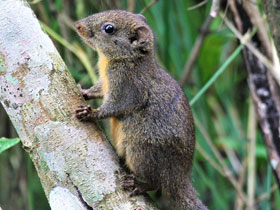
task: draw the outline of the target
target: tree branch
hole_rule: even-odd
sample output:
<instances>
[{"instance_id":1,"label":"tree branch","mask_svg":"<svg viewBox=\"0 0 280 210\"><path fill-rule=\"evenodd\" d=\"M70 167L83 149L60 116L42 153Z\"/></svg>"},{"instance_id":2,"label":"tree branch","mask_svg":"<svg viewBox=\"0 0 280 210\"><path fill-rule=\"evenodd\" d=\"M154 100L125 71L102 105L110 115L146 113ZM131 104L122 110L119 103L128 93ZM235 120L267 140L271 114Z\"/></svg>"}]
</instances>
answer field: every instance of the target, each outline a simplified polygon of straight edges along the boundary
<instances>
[{"instance_id":1,"label":"tree branch","mask_svg":"<svg viewBox=\"0 0 280 210\"><path fill-rule=\"evenodd\" d=\"M29 154L37 170L43 187L52 209L135 209L139 207L143 209L155 209L147 199L141 196L129 198L128 193L123 191L120 186L122 171L118 163L118 159L105 137L95 124L90 123L86 124L76 120L73 114L77 106L85 103L74 81L50 39L41 29L39 23L26 1L16 0L0 1L0 101L7 112L22 142L24 148Z\"/></svg>"},{"instance_id":2,"label":"tree branch","mask_svg":"<svg viewBox=\"0 0 280 210\"><path fill-rule=\"evenodd\" d=\"M249 47L245 47L243 50L243 56L248 73L248 82L254 105L257 114L258 120L263 136L265 142L270 163L275 176L278 183L278 187L280 187L280 151L279 122L280 119L278 97L275 91L279 88L272 77L274 75L268 71L268 69L260 59L251 51ZM256 16L255 9L248 12L251 8L247 5L241 5L236 2L236 7L239 11L233 10L234 19L238 24L238 20L243 20L238 25L239 32L243 34L248 30L252 30L253 26L259 28L261 27L261 23L255 24L256 20L261 18ZM269 43L263 40L268 40L267 33L262 31L255 35L252 40L252 45L257 47L260 52L263 53L271 49L271 46L265 46Z\"/></svg>"},{"instance_id":3,"label":"tree branch","mask_svg":"<svg viewBox=\"0 0 280 210\"><path fill-rule=\"evenodd\" d=\"M194 45L190 54L190 56L185 65L180 82L180 85L183 87L187 81L191 72L196 61L201 48L203 43L206 36L207 34L208 36L209 31L208 29L213 19L214 18L210 15L208 15L205 21L200 30L200 33L196 40Z\"/></svg>"},{"instance_id":4,"label":"tree branch","mask_svg":"<svg viewBox=\"0 0 280 210\"><path fill-rule=\"evenodd\" d=\"M220 0L212 0L212 3L210 11L210 16L214 18L218 16L219 11L220 7Z\"/></svg>"}]
</instances>

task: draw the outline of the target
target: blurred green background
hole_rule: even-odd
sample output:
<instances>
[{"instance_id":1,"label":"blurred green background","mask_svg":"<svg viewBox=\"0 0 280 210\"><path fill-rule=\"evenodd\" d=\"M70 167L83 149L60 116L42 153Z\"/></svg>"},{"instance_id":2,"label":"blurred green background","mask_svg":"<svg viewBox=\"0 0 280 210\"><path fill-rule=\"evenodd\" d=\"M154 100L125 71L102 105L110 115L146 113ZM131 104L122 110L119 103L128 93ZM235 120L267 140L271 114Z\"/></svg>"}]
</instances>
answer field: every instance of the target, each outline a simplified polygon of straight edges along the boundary
<instances>
[{"instance_id":1,"label":"blurred green background","mask_svg":"<svg viewBox=\"0 0 280 210\"><path fill-rule=\"evenodd\" d=\"M245 203L254 203L254 209L276 209L280 204L279 192L276 190L275 181L268 163L266 153L261 134L257 129L247 84L247 75L241 55L238 55L225 71L192 107L196 120L196 130L197 148L195 156L193 171L193 183L199 194L202 201L211 209L247 209ZM97 54L84 44L73 29L73 22L96 12L116 8L127 9L138 13L149 4L150 0L46 0L36 1L28 1L41 23L44 29L51 37L65 62L76 81L86 88L90 87L98 78L95 66L97 59ZM201 27L208 15L211 1L198 8L192 10L188 9L201 1L194 0L160 0L142 14L146 17L156 36L156 45L158 61L174 78L180 81L183 71ZM19 143L10 149L0 154L0 206L5 210L25 209L32 210L37 209L41 210L50 209L38 177L32 163ZM195 96L237 47L238 43L232 33L223 23L222 18L216 18L210 25L209 32L203 44L196 63L184 85L185 93L190 100ZM16 137L16 134L4 110L0 106L0 137ZM108 126L106 121L100 123L108 136ZM92 102L96 106L100 101Z\"/></svg>"}]
</instances>

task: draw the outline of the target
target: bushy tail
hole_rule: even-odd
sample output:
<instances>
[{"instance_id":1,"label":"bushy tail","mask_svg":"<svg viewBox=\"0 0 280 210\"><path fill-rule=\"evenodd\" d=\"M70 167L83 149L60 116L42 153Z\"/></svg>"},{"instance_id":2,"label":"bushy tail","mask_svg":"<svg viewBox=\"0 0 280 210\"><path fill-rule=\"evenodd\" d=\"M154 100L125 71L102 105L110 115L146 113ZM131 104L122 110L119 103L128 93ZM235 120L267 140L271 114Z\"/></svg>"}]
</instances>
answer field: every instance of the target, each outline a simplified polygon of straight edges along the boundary
<instances>
[{"instance_id":1,"label":"bushy tail","mask_svg":"<svg viewBox=\"0 0 280 210\"><path fill-rule=\"evenodd\" d=\"M208 210L208 209L198 198L196 190L192 187L191 183L190 183L183 185L176 186L176 185L171 183L168 185L162 186L162 193L164 200L164 210Z\"/></svg>"}]
</instances>

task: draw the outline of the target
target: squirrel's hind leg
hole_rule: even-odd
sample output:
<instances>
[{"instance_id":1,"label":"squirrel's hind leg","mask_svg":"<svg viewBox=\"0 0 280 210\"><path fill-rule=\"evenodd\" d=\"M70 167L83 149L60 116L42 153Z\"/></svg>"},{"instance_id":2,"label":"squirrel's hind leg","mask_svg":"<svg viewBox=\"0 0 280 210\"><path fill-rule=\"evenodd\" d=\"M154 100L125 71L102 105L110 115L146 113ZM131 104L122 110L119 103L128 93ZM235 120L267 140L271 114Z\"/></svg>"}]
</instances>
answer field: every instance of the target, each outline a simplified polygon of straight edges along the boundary
<instances>
[{"instance_id":1,"label":"squirrel's hind leg","mask_svg":"<svg viewBox=\"0 0 280 210\"><path fill-rule=\"evenodd\" d=\"M133 174L125 175L124 178L122 185L125 190L130 191L131 191L130 194L131 197L137 195L147 193L145 192L150 191L159 190L156 187L150 184L139 181L135 175L135 174L131 173Z\"/></svg>"}]
</instances>

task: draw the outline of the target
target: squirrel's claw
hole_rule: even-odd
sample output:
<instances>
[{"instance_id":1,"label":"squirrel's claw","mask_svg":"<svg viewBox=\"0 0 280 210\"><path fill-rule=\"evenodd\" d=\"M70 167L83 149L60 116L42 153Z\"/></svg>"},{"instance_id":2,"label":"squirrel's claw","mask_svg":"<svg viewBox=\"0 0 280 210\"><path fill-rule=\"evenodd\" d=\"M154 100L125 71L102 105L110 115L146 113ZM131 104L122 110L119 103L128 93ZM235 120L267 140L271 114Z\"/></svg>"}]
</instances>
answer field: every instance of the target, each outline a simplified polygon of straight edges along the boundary
<instances>
[{"instance_id":1,"label":"squirrel's claw","mask_svg":"<svg viewBox=\"0 0 280 210\"><path fill-rule=\"evenodd\" d=\"M80 92L85 100L88 100L90 98L89 95L90 97L88 89L83 89L79 83L78 85L77 85Z\"/></svg>"},{"instance_id":2,"label":"squirrel's claw","mask_svg":"<svg viewBox=\"0 0 280 210\"><path fill-rule=\"evenodd\" d=\"M128 174L124 176L124 180L134 180L135 182L136 178L135 174L131 173L132 174Z\"/></svg>"},{"instance_id":3,"label":"squirrel's claw","mask_svg":"<svg viewBox=\"0 0 280 210\"><path fill-rule=\"evenodd\" d=\"M137 187L135 188L134 189L131 193L129 193L130 198L131 197L145 193L145 191L140 191L142 190Z\"/></svg>"}]
</instances>

